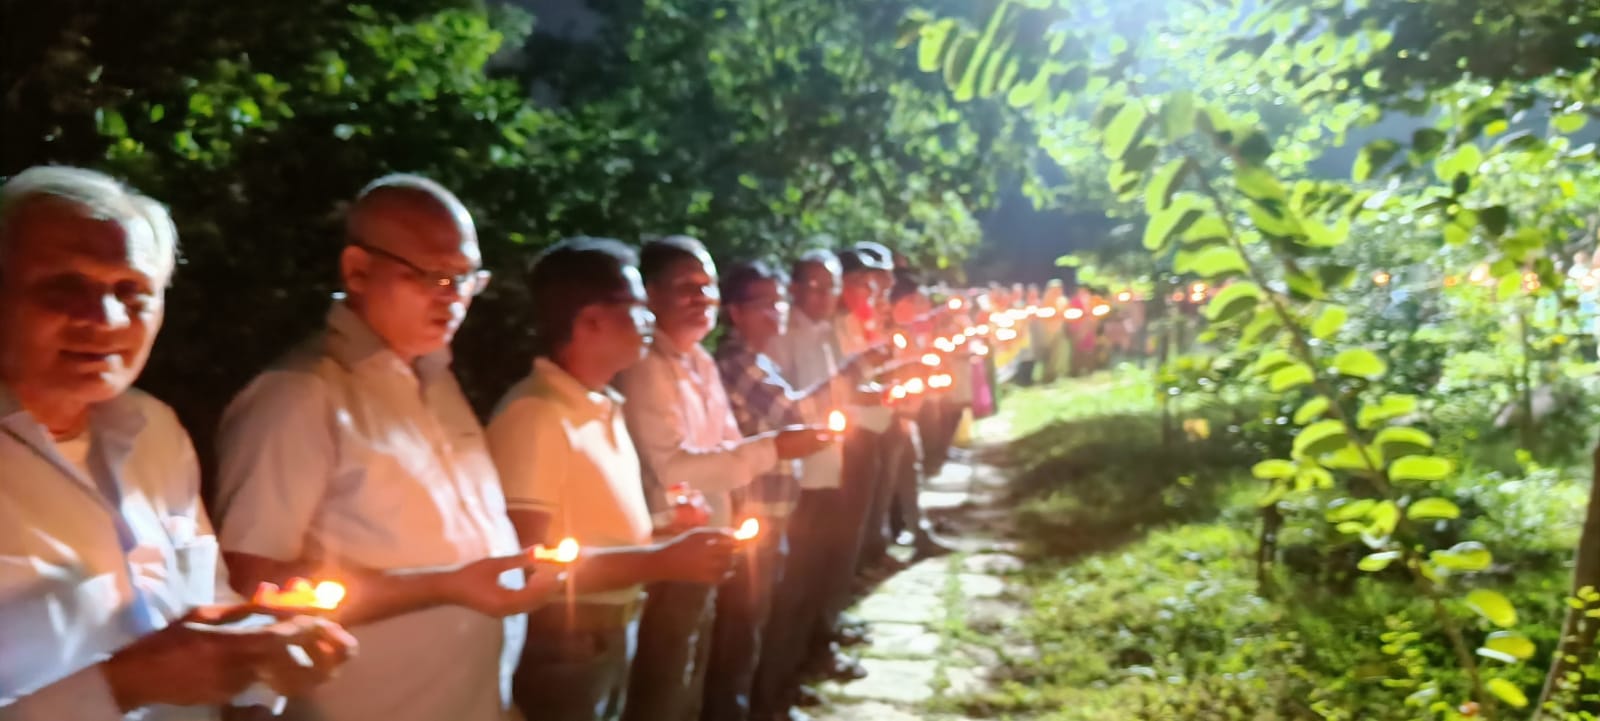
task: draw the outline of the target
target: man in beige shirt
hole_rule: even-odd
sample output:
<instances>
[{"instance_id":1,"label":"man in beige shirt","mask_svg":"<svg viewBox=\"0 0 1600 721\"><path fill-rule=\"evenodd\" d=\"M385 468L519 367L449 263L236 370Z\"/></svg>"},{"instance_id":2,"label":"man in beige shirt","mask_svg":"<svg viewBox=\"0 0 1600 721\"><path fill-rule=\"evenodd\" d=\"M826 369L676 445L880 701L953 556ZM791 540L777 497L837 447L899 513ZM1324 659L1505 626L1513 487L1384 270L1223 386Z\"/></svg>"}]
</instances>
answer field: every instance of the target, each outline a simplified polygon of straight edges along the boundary
<instances>
[{"instance_id":1,"label":"man in beige shirt","mask_svg":"<svg viewBox=\"0 0 1600 721\"><path fill-rule=\"evenodd\" d=\"M229 406L220 429L218 509L221 545L238 588L292 576L334 576L350 587L340 615L367 652L305 702L289 705L288 717L335 721L499 721L510 709L510 676L520 651L526 612L538 607L557 586L560 575L550 567L533 568L508 520L498 477L479 424L450 370L449 343L474 297L487 283L471 217L453 193L417 176L389 176L365 188L350 210L340 268L347 296L328 313L327 328L253 381Z\"/></svg>"},{"instance_id":2,"label":"man in beige shirt","mask_svg":"<svg viewBox=\"0 0 1600 721\"><path fill-rule=\"evenodd\" d=\"M560 242L541 254L528 276L535 335L539 346L532 373L508 392L488 429L488 440L503 482L511 519L524 543L554 545L566 537L579 541L584 553L570 574L574 594L529 616L529 633L515 682L516 700L526 717L543 721L593 721L617 719L624 703L643 583L665 581L713 584L731 569L734 545L730 532L719 528L694 528L660 544L653 543L653 521L642 487L640 463L623 418L623 398L608 386L613 376L642 357L654 325L632 250L612 239L576 238Z\"/></svg>"},{"instance_id":3,"label":"man in beige shirt","mask_svg":"<svg viewBox=\"0 0 1600 721\"><path fill-rule=\"evenodd\" d=\"M719 301L716 268L702 244L693 238L675 236L647 243L641 253L640 269L657 326L652 347L643 360L619 376L618 385L627 399L624 413L642 462L647 499L658 509L667 505L667 490L679 485L704 493L711 507L710 525L726 527L733 521L730 492L744 487L782 460L804 458L832 442L831 436L821 429L793 429L745 437L736 424L715 360L700 344L715 326ZM700 714L714 593L711 587L689 584L659 584L652 587L641 624L639 648L625 718L629 721L694 721Z\"/></svg>"}]
</instances>

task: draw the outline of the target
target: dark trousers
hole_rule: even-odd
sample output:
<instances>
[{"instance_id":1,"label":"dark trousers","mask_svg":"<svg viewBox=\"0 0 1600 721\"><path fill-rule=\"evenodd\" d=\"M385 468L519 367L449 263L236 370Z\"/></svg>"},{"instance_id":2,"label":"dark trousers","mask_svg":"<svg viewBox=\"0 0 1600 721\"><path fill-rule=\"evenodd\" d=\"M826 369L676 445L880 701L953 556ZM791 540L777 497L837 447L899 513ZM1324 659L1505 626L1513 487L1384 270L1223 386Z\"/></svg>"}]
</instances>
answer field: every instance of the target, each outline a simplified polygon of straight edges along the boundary
<instances>
[{"instance_id":1,"label":"dark trousers","mask_svg":"<svg viewBox=\"0 0 1600 721\"><path fill-rule=\"evenodd\" d=\"M697 721L703 701L716 587L682 582L666 582L650 585L639 625L637 649L628 684L629 690L622 721Z\"/></svg>"},{"instance_id":2,"label":"dark trousers","mask_svg":"<svg viewBox=\"0 0 1600 721\"><path fill-rule=\"evenodd\" d=\"M555 604L530 615L529 632L514 680L514 699L524 718L545 721L614 721L620 717L626 694L634 636L637 629L637 612L617 606Z\"/></svg>"},{"instance_id":3,"label":"dark trousers","mask_svg":"<svg viewBox=\"0 0 1600 721\"><path fill-rule=\"evenodd\" d=\"M828 565L825 579L823 615L831 634L832 626L852 601L854 582L869 530L869 518L881 485L888 482L882 468L883 435L859 430L847 436L843 444L843 464L839 514L830 520Z\"/></svg>"},{"instance_id":4,"label":"dark trousers","mask_svg":"<svg viewBox=\"0 0 1600 721\"><path fill-rule=\"evenodd\" d=\"M883 434L877 437L875 485L866 521L858 565L864 568L883 558L901 530L909 529L916 531L920 529L920 515L917 497L919 479L916 425L897 417L894 424Z\"/></svg>"},{"instance_id":5,"label":"dark trousers","mask_svg":"<svg viewBox=\"0 0 1600 721\"><path fill-rule=\"evenodd\" d=\"M844 511L843 491L838 489L812 489L802 491L796 507L788 519L786 531L788 555L771 602L770 618L764 634L760 661L755 679L752 705L757 715L780 711L816 636L832 632L833 619L824 617L824 586L837 559L829 557L837 544L838 518Z\"/></svg>"},{"instance_id":6,"label":"dark trousers","mask_svg":"<svg viewBox=\"0 0 1600 721\"><path fill-rule=\"evenodd\" d=\"M774 594L782 576L788 552L785 517L762 517L761 533L737 559L734 574L718 588L710 656L705 684L705 698L701 721L745 721L751 718L756 673L763 651L764 632L770 618Z\"/></svg>"}]
</instances>

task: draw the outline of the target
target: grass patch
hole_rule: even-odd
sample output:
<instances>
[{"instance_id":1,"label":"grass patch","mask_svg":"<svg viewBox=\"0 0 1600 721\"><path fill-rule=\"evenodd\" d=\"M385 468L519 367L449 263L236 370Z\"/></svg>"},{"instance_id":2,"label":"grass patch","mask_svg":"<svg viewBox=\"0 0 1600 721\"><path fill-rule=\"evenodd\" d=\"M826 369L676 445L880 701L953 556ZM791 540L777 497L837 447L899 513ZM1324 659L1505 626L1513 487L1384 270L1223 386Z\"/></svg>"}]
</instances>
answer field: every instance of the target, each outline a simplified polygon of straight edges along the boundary
<instances>
[{"instance_id":1,"label":"grass patch","mask_svg":"<svg viewBox=\"0 0 1600 721\"><path fill-rule=\"evenodd\" d=\"M969 715L1059 721L1123 721L1149 719L1318 719L1376 721L1447 718L1466 686L1429 605L1403 573L1357 573L1353 563L1368 551L1357 540L1338 535L1321 516L1328 499L1312 494L1291 496L1267 593L1259 585L1256 566L1262 485L1248 475L1260 449L1229 431L1163 440L1153 388L1124 373L1068 385L1014 392L1003 405L1012 427L1024 433L1010 453L1020 528L1030 563L1017 581L1027 598L1028 614L996 639L995 646L1032 650L1004 658L992 691L946 701ZM1484 671L1535 695L1560 624L1578 523L1589 484L1585 473L1527 466L1515 473L1484 468L1431 491L1455 499L1468 519L1435 527L1433 545L1473 538L1490 545L1497 561L1491 571L1457 581L1456 594L1472 584L1492 585L1519 609L1518 629L1538 646L1534 661L1514 666L1483 660ZM1438 681L1450 703L1436 709L1404 702L1420 681ZM1468 619L1462 629L1475 647L1494 629ZM1176 415L1210 419L1217 430L1228 423L1198 408ZM1109 389L1113 396L1092 403L1084 398ZM1532 714L1512 712L1498 718L1528 718Z\"/></svg>"}]
</instances>

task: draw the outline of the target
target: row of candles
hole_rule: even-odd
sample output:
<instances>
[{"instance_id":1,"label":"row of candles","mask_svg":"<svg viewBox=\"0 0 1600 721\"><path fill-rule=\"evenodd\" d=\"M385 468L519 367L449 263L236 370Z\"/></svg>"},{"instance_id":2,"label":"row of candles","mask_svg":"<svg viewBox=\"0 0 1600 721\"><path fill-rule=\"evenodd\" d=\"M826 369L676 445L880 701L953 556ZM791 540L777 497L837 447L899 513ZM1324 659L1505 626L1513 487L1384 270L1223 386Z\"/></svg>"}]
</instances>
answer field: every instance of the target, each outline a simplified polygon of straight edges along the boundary
<instances>
[{"instance_id":1,"label":"row of candles","mask_svg":"<svg viewBox=\"0 0 1600 721\"><path fill-rule=\"evenodd\" d=\"M342 583L332 580L313 581L305 578L291 578L282 586L267 582L260 583L251 600L262 608L281 611L334 612L346 598L347 590ZM950 373L937 372L909 377L892 384L885 391L885 402L892 403L929 392L951 388L955 382ZM581 544L574 538L566 537L553 547L535 546L528 551L530 560L565 566L577 562L582 554ZM1018 321L1031 317L1049 318L1054 316L1056 308L1035 308L1004 310L991 315L997 340L1005 341L1016 337L1014 327ZM961 333L935 339L934 346L939 352L952 353L971 339L990 334L991 327L985 324L967 328ZM746 518L732 532L737 542L750 542L759 536L761 528L758 518ZM840 410L832 410L827 418L826 429L832 434L843 434L848 426L846 415ZM943 360L939 353L929 352L920 357L921 364L929 369L941 368ZM895 333L892 340L896 348L904 350L909 346L909 339L902 333ZM1109 307L1101 305L1092 309L1095 316L1109 313ZM950 310L960 310L961 298L950 298ZM1066 309L1066 318L1082 317L1079 309ZM974 354L984 355L988 350L980 343L973 346ZM692 502L680 496L679 504Z\"/></svg>"}]
</instances>

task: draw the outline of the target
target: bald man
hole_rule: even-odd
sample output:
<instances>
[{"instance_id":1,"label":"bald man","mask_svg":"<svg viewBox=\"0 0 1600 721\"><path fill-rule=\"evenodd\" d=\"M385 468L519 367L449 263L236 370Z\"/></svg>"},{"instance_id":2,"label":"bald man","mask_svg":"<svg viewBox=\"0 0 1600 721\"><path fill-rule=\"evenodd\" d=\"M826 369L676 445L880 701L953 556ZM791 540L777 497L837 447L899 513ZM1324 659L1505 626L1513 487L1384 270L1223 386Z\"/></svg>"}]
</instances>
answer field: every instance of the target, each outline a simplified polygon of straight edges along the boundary
<instances>
[{"instance_id":1,"label":"bald man","mask_svg":"<svg viewBox=\"0 0 1600 721\"><path fill-rule=\"evenodd\" d=\"M510 676L519 655L527 612L536 608L560 583L553 567L532 568L520 552L483 431L450 370L449 344L474 298L487 285L471 216L453 194L427 179L405 175L380 178L361 192L349 214L340 270L347 296L329 311L325 329L253 381L231 404L219 429L219 541L237 587L299 575L344 579L351 591L339 617L363 644L364 655L303 703L291 704L287 716L325 721L495 721L510 713Z\"/></svg>"}]
</instances>

